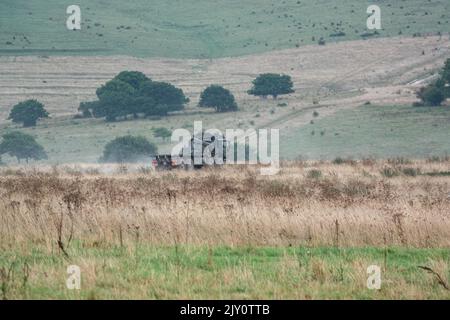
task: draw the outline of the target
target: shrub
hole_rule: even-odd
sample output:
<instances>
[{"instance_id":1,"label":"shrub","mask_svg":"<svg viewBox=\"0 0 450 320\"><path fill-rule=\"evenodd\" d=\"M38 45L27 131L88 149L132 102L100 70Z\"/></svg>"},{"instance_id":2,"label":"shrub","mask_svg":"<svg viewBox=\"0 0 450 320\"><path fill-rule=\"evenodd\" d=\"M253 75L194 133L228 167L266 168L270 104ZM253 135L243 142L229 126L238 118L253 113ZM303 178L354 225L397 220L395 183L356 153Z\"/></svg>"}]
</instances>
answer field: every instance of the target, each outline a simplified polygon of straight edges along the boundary
<instances>
[{"instance_id":1,"label":"shrub","mask_svg":"<svg viewBox=\"0 0 450 320\"><path fill-rule=\"evenodd\" d=\"M393 165L405 165L410 164L413 162L409 159L404 157L397 157L393 158L390 158L386 161L390 164Z\"/></svg>"},{"instance_id":2,"label":"shrub","mask_svg":"<svg viewBox=\"0 0 450 320\"><path fill-rule=\"evenodd\" d=\"M372 158L366 158L362 159L362 162L363 166L374 166L376 164L376 160Z\"/></svg>"},{"instance_id":3,"label":"shrub","mask_svg":"<svg viewBox=\"0 0 450 320\"><path fill-rule=\"evenodd\" d=\"M434 171L436 172L426 173L427 176L434 177L446 176L450 176L450 171L440 171L442 172Z\"/></svg>"},{"instance_id":4,"label":"shrub","mask_svg":"<svg viewBox=\"0 0 450 320\"><path fill-rule=\"evenodd\" d=\"M318 179L322 177L322 172L320 170L316 169L311 169L313 170L308 171L307 176L307 178L314 179Z\"/></svg>"},{"instance_id":5,"label":"shrub","mask_svg":"<svg viewBox=\"0 0 450 320\"><path fill-rule=\"evenodd\" d=\"M265 183L258 185L262 193L269 197L292 197L294 194L289 185L281 181L274 180L272 181L266 181Z\"/></svg>"},{"instance_id":6,"label":"shrub","mask_svg":"<svg viewBox=\"0 0 450 320\"><path fill-rule=\"evenodd\" d=\"M422 101L424 105L429 106L440 106L445 99L445 95L443 89L434 85L430 85L427 87L421 88L417 94L417 97Z\"/></svg>"},{"instance_id":7,"label":"shrub","mask_svg":"<svg viewBox=\"0 0 450 320\"><path fill-rule=\"evenodd\" d=\"M390 167L385 167L381 172L381 174L385 177L391 178L394 177L399 176L400 173L399 172L396 168Z\"/></svg>"},{"instance_id":8,"label":"shrub","mask_svg":"<svg viewBox=\"0 0 450 320\"><path fill-rule=\"evenodd\" d=\"M345 160L340 157L335 158L332 162L333 164L340 165L345 163Z\"/></svg>"},{"instance_id":9,"label":"shrub","mask_svg":"<svg viewBox=\"0 0 450 320\"><path fill-rule=\"evenodd\" d=\"M128 136L119 137L110 142L105 146L104 150L103 155L100 159L101 162L111 162L115 163L132 162L138 162L151 156L157 153L157 147L152 143L148 141L145 137L139 136L132 136L128 135Z\"/></svg>"},{"instance_id":10,"label":"shrub","mask_svg":"<svg viewBox=\"0 0 450 320\"><path fill-rule=\"evenodd\" d=\"M164 127L158 127L160 128L155 128L153 131L155 137L160 138L161 138L165 141L166 140L170 137L171 137L172 133L171 131Z\"/></svg>"},{"instance_id":11,"label":"shrub","mask_svg":"<svg viewBox=\"0 0 450 320\"><path fill-rule=\"evenodd\" d=\"M450 161L450 156L446 155L447 156L432 156L427 159L428 162L434 162L438 163L442 162L446 162Z\"/></svg>"},{"instance_id":12,"label":"shrub","mask_svg":"<svg viewBox=\"0 0 450 320\"><path fill-rule=\"evenodd\" d=\"M374 183L366 182L362 180L354 178L346 182L343 188L343 191L347 196L352 198L357 197L366 197L370 195L373 191L375 189L375 185Z\"/></svg>"},{"instance_id":13,"label":"shrub","mask_svg":"<svg viewBox=\"0 0 450 320\"><path fill-rule=\"evenodd\" d=\"M403 168L402 171L403 174L407 176L415 177L421 174L420 169L414 168Z\"/></svg>"}]
</instances>

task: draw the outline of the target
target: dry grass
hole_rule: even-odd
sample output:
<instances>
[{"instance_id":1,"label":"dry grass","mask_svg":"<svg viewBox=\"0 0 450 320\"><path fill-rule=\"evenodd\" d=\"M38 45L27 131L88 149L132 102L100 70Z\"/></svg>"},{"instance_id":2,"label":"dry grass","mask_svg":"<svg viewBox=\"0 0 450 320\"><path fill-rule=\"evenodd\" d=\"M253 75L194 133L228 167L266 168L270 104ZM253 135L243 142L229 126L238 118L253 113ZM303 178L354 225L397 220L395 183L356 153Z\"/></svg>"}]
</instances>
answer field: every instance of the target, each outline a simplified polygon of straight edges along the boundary
<instances>
[{"instance_id":1,"label":"dry grass","mask_svg":"<svg viewBox=\"0 0 450 320\"><path fill-rule=\"evenodd\" d=\"M333 104L333 93L343 91L351 94L344 102L345 106L355 101L353 95L365 93L362 97L356 99L358 104L366 102L390 104L407 103L415 100L414 90L421 83L414 83L412 87L403 85L431 74L441 68L449 52L449 37L399 37L330 43L325 46L309 45L294 49L279 50L266 53L239 57L215 59L141 59L123 56L73 57L0 57L0 124L4 123L10 108L21 100L34 98L43 102L53 117L76 114L80 102L96 99L94 90L123 70L140 70L155 80L171 82L182 88L191 99L191 107L196 105L200 92L207 86L213 83L221 84L233 91L242 110L254 104L262 104L257 99L248 96L246 92L251 86L251 82L257 74L266 72L285 73L292 76L297 92L290 97L288 101L290 106L301 107L312 104L313 99L328 100L326 104Z\"/></svg>"},{"instance_id":2,"label":"dry grass","mask_svg":"<svg viewBox=\"0 0 450 320\"><path fill-rule=\"evenodd\" d=\"M393 161L387 162L367 160L361 162L348 161L340 165L323 162L286 162L280 174L272 177L260 177L258 167L231 167L191 172L179 171L160 173L138 167L67 166L63 167L19 168L2 169L0 176L0 234L2 246L33 242L45 245L50 248L60 241L60 245L70 256L70 243L74 238L96 246L121 245L138 242L159 245L296 246L371 246L450 247L450 180L448 176L429 176L424 174L450 171L449 161L435 162L416 161L405 164ZM385 168L398 171L398 175L385 177ZM421 175L411 176L405 168L413 168ZM314 170L322 174L310 174Z\"/></svg>"},{"instance_id":3,"label":"dry grass","mask_svg":"<svg viewBox=\"0 0 450 320\"><path fill-rule=\"evenodd\" d=\"M0 170L0 299L333 299L448 299L450 228L450 178L439 173L449 171L450 163L446 158L427 161L412 161L404 159L351 161L341 160L334 164L327 162L285 162L279 175L268 177L260 176L257 167L228 167L191 172L184 171L154 172L142 166L69 165L58 167L9 167ZM67 266L74 264L81 268L82 286L78 292L65 288ZM367 290L367 267L373 264L382 267L382 290ZM386 177L386 167L398 174Z\"/></svg>"}]
</instances>

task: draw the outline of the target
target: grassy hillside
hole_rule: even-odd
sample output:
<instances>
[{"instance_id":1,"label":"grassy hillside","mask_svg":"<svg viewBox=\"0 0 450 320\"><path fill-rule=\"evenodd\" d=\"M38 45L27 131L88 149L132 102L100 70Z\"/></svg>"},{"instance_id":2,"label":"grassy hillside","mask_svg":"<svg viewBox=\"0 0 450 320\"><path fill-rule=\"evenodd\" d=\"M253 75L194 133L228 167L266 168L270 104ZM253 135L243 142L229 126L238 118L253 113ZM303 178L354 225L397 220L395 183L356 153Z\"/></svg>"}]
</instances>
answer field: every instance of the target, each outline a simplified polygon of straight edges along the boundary
<instances>
[{"instance_id":1,"label":"grassy hillside","mask_svg":"<svg viewBox=\"0 0 450 320\"><path fill-rule=\"evenodd\" d=\"M96 162L102 153L105 144L116 137L129 134L145 136L157 144L160 152L170 152L171 148L170 142L165 142L161 139L153 137L152 128L165 127L169 129L182 128L192 129L194 121L202 121L205 128L238 128L264 127L268 121L282 117L294 119L294 117L311 118L313 123L299 124L295 126L282 128L280 144L282 158L289 159L300 157L308 159L333 159L337 157L347 157L356 158L371 157L384 158L400 156L415 158L426 158L432 155L443 155L450 154L450 142L448 138L450 117L450 107L430 108L416 108L409 106L362 106L355 109L343 110L327 115L321 115L322 110L318 108L319 116L314 118L312 109L293 111L289 108L271 107L272 102L267 100L265 108L250 104L240 112L219 114L210 112L198 113L191 110L189 114L175 115L157 120L142 119L108 123L100 119L82 120L66 118L48 119L35 128L22 129L16 125L11 124L0 126L1 133L17 129L33 135L45 148L49 155L48 163ZM5 155L2 159L10 163L15 163L15 159L9 159Z\"/></svg>"},{"instance_id":2,"label":"grassy hillside","mask_svg":"<svg viewBox=\"0 0 450 320\"><path fill-rule=\"evenodd\" d=\"M0 4L0 55L80 55L117 54L154 57L208 58L249 54L316 43L322 37L328 42L337 40L360 39L368 32L366 26L366 10L371 1L349 0L334 1L320 0L286 0L282 1L268 0L183 0L123 1L119 0L101 1L81 0L77 1L82 10L82 30L75 32L66 30L66 8L74 2L67 0L2 0ZM449 32L450 2L446 0L430 0L425 3L420 0L387 0L380 3L382 11L382 27L379 36L412 35L418 33Z\"/></svg>"},{"instance_id":3,"label":"grassy hillside","mask_svg":"<svg viewBox=\"0 0 450 320\"><path fill-rule=\"evenodd\" d=\"M315 118L311 115L313 123L299 128L295 128L282 138L281 148L283 156L290 158L298 156L315 159L332 159L336 157L393 157L400 156L418 158L425 158L431 155L441 155L450 154L450 142L449 138L450 122L450 107L433 107L429 108L405 106L381 106L365 105L353 110L345 110L328 117L319 116Z\"/></svg>"},{"instance_id":4,"label":"grassy hillside","mask_svg":"<svg viewBox=\"0 0 450 320\"><path fill-rule=\"evenodd\" d=\"M0 125L0 134L13 130L19 130L33 135L47 150L49 157L49 162L54 163L89 162L96 162L103 152L104 145L116 137L130 134L144 136L156 143L160 152L170 152L171 148L169 141L165 143L162 139L153 137L153 128L163 127L173 130L179 128L185 128L191 130L195 121L202 121L205 128L218 128L222 130L239 127L243 129L250 127L252 123L256 125L260 124L275 116L270 114L270 106L272 101L268 101L262 108L255 105L249 105L238 112L218 114L210 111L202 112L191 108L185 113L157 119L144 119L123 121L108 123L103 119L72 119L72 117L66 117L44 120L35 128L23 128L15 124ZM254 118L257 113L260 117ZM6 155L3 160L7 160Z\"/></svg>"}]
</instances>

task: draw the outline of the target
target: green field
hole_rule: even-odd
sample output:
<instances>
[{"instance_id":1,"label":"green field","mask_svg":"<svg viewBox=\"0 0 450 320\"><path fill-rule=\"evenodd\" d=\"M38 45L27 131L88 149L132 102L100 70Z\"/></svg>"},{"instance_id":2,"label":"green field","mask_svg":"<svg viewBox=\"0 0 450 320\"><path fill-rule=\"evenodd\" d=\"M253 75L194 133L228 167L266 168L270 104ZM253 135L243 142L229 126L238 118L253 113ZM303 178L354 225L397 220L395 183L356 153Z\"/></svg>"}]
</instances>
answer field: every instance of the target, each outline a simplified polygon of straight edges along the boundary
<instances>
[{"instance_id":1,"label":"green field","mask_svg":"<svg viewBox=\"0 0 450 320\"><path fill-rule=\"evenodd\" d=\"M281 143L281 154L287 158L301 157L308 159L332 159L338 157L361 158L365 157L384 158L401 156L415 158L426 158L432 155L443 155L450 154L450 108L446 107L380 106L370 105L365 105L355 109L341 111L327 117L320 117L320 110L318 117L313 119L313 123L308 125L292 129L288 134L282 134Z\"/></svg>"},{"instance_id":2,"label":"green field","mask_svg":"<svg viewBox=\"0 0 450 320\"><path fill-rule=\"evenodd\" d=\"M82 30L74 32L66 30L66 8L74 2L66 0L2 0L0 4L0 55L106 55L115 54L148 57L208 58L250 54L317 43L322 36L327 42L368 38L366 9L373 1L347 0L335 1L321 0L285 0L281 2L273 0L156 0L150 1L138 0L130 2L117 0L103 1L77 0L82 10ZM449 32L450 2L446 0L430 0L425 3L420 0L397 1L389 0L379 3L382 11L382 28L377 36L383 37L443 32Z\"/></svg>"},{"instance_id":3,"label":"green field","mask_svg":"<svg viewBox=\"0 0 450 320\"><path fill-rule=\"evenodd\" d=\"M130 247L125 247L77 242L72 245L69 251L71 257L69 261L56 251L46 249L34 244L30 251L18 248L2 250L0 254L0 269L12 270L10 277L2 280L2 299L110 299L114 298L151 299L335 299L350 298L354 299L427 298L450 299L450 293L439 284L435 277L417 267L428 266L445 278L449 275L449 250L439 249L360 248L349 249L327 248L278 248L178 247L152 247L138 244ZM67 269L68 265L78 265L81 270L81 290L76 291L66 289ZM371 265L377 265L381 268L382 285L380 290L367 290L367 268Z\"/></svg>"},{"instance_id":4,"label":"green field","mask_svg":"<svg viewBox=\"0 0 450 320\"><path fill-rule=\"evenodd\" d=\"M450 154L449 126L450 120L450 108L446 107L380 106L365 105L354 109L339 111L328 116L319 115L316 119L312 114L313 110L296 111L295 115L302 116L309 113L314 124L306 124L280 130L280 154L283 159L301 158L306 159L333 159L337 157L358 159L366 157L383 158L395 157L426 158L433 156L442 156ZM192 129L194 121L203 121L204 128L238 128L237 124L241 123L240 129L252 128L252 123L257 127L265 127L265 123L280 116L289 118L290 108L277 108L275 114L271 114L273 101L265 101L266 106L260 109L253 105L233 114L197 113L174 115L156 120L143 119L107 123L101 119L80 119L60 118L47 120L36 127L22 129L19 125L8 124L0 127L0 134L17 129L33 135L45 148L49 157L48 163L54 164L61 163L96 162L102 154L104 145L116 137L124 135L143 135L158 145L160 152L171 152L171 142L153 136L152 128L165 127L169 129L182 128ZM16 160L4 156L3 160L13 165ZM258 118L254 118L257 113L262 115Z\"/></svg>"},{"instance_id":5,"label":"green field","mask_svg":"<svg viewBox=\"0 0 450 320\"><path fill-rule=\"evenodd\" d=\"M18 130L33 135L44 147L48 154L48 163L56 163L97 162L103 151L103 147L114 138L125 135L141 135L158 145L159 153L170 153L171 147L170 138L167 142L153 136L152 128L165 127L171 130L178 128L185 128L192 131L194 121L203 121L205 128L235 128L240 116L251 117L247 112L229 113L218 114L209 112L201 114L195 113L174 115L155 120L145 119L123 121L108 123L103 119L72 119L67 117L48 120L34 128L23 128L13 124L0 126L0 135L13 130ZM15 160L4 156L3 160L13 164Z\"/></svg>"}]
</instances>

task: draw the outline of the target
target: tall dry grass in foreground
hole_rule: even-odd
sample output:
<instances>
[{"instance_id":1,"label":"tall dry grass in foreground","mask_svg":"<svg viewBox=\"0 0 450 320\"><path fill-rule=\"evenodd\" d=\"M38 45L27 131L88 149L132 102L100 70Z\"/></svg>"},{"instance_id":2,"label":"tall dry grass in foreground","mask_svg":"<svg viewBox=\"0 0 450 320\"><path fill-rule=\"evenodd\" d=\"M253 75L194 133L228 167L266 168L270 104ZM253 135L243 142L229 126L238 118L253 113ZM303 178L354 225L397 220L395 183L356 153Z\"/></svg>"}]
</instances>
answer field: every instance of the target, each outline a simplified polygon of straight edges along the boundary
<instances>
[{"instance_id":1,"label":"tall dry grass in foreground","mask_svg":"<svg viewBox=\"0 0 450 320\"><path fill-rule=\"evenodd\" d=\"M102 174L103 167L70 166L47 168L2 168L0 175L0 242L2 247L12 247L31 242L59 250L70 256L70 245L75 239L92 246L124 245L136 242L159 245L189 244L241 246L251 245L264 246L379 246L450 247L450 177L445 175L450 169L450 161L433 162L422 161L408 162L346 162L341 164L302 162L285 163L279 175L267 177L260 176L258 168L235 166L191 172L182 171L158 172L120 167Z\"/></svg>"}]
</instances>

